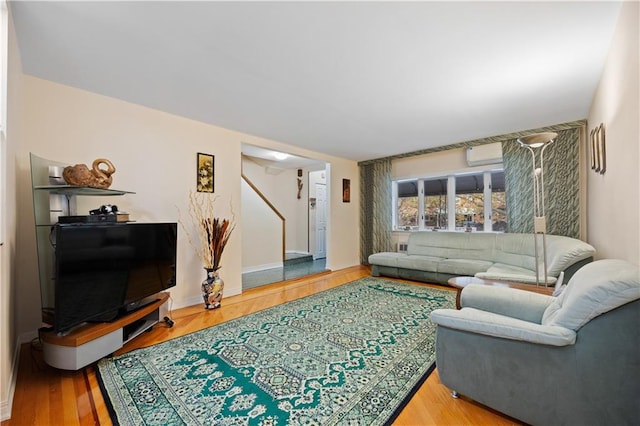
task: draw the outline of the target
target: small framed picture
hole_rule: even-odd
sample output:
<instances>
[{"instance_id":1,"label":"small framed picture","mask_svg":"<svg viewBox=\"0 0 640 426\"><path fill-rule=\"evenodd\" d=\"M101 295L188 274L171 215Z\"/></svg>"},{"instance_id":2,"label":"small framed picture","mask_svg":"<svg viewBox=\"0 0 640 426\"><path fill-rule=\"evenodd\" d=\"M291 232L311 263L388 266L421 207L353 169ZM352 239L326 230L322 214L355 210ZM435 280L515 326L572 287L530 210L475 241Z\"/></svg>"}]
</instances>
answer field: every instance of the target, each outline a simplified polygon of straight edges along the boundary
<instances>
[{"instance_id":1,"label":"small framed picture","mask_svg":"<svg viewBox=\"0 0 640 426\"><path fill-rule=\"evenodd\" d=\"M605 137L605 130L604 125L605 124L601 123L598 128L597 135L598 135L597 142L598 153L599 165L599 173L603 175L606 171L606 160Z\"/></svg>"},{"instance_id":2,"label":"small framed picture","mask_svg":"<svg viewBox=\"0 0 640 426\"><path fill-rule=\"evenodd\" d=\"M343 179L342 182L342 201L346 203L350 203L350 179Z\"/></svg>"},{"instance_id":3,"label":"small framed picture","mask_svg":"<svg viewBox=\"0 0 640 426\"><path fill-rule=\"evenodd\" d=\"M597 166L597 161L596 156L597 158L596 137L596 128L595 128L591 130L590 135L590 142L591 164L591 170L595 170Z\"/></svg>"},{"instance_id":4,"label":"small framed picture","mask_svg":"<svg viewBox=\"0 0 640 426\"><path fill-rule=\"evenodd\" d=\"M214 193L214 155L201 153L197 153L197 191L201 192Z\"/></svg>"},{"instance_id":5,"label":"small framed picture","mask_svg":"<svg viewBox=\"0 0 640 426\"><path fill-rule=\"evenodd\" d=\"M600 174L604 174L606 171L606 154L605 131L604 125L602 122L600 125L591 130L590 135L591 157L591 169Z\"/></svg>"}]
</instances>

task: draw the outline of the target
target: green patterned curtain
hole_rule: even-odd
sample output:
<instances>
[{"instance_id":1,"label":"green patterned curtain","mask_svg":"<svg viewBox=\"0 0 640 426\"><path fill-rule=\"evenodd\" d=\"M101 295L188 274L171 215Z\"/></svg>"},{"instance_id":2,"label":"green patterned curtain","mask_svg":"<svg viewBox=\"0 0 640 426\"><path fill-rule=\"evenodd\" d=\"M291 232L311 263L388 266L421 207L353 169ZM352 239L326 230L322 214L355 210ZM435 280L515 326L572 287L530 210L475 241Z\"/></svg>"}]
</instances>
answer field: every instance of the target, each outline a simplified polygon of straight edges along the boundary
<instances>
[{"instance_id":1,"label":"green patterned curtain","mask_svg":"<svg viewBox=\"0 0 640 426\"><path fill-rule=\"evenodd\" d=\"M360 259L362 264L368 264L368 255L379 252L393 251L391 238L392 222L392 201L391 159L385 159L360 165L360 195L361 211L360 216L361 242Z\"/></svg>"},{"instance_id":2,"label":"green patterned curtain","mask_svg":"<svg viewBox=\"0 0 640 426\"><path fill-rule=\"evenodd\" d=\"M545 209L547 218L547 233L552 234L580 238L580 203L579 160L580 128L557 131L558 135L555 141L544 150ZM508 232L517 233L533 233L533 170L530 152L519 146L515 139L502 141L503 157L507 202Z\"/></svg>"}]
</instances>

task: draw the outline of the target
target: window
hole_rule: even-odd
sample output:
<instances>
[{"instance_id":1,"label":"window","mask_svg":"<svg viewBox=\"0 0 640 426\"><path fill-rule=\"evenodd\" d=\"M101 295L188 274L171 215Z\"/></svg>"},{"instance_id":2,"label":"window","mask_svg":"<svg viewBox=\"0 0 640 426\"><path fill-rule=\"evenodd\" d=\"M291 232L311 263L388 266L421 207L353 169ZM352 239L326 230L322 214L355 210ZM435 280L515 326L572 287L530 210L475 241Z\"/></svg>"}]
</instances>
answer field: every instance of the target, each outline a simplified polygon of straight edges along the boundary
<instances>
[{"instance_id":1,"label":"window","mask_svg":"<svg viewBox=\"0 0 640 426\"><path fill-rule=\"evenodd\" d=\"M479 231L506 231L506 202L504 180L504 172L500 169L441 177L433 177L421 179L401 180L394 182L394 222L396 230L451 230L472 232Z\"/></svg>"},{"instance_id":2,"label":"window","mask_svg":"<svg viewBox=\"0 0 640 426\"><path fill-rule=\"evenodd\" d=\"M396 224L396 228L405 230L418 229L419 208L418 203L418 180L413 180L411 181L397 182L396 210L397 214Z\"/></svg>"},{"instance_id":3,"label":"window","mask_svg":"<svg viewBox=\"0 0 640 426\"><path fill-rule=\"evenodd\" d=\"M506 198L504 175L503 171L491 172L491 216L492 231L507 232L507 221Z\"/></svg>"},{"instance_id":4,"label":"window","mask_svg":"<svg viewBox=\"0 0 640 426\"><path fill-rule=\"evenodd\" d=\"M448 178L431 179L424 180L424 224L423 229L447 229L448 225L447 200L447 190Z\"/></svg>"}]
</instances>

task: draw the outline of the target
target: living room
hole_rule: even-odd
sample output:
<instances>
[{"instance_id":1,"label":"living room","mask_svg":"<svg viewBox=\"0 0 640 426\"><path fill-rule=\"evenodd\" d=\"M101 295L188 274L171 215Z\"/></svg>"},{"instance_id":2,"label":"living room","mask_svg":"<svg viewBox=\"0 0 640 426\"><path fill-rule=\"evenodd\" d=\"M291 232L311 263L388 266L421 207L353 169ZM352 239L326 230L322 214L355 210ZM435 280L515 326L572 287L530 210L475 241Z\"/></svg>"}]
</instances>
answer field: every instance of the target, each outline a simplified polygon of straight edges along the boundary
<instances>
[{"instance_id":1,"label":"living room","mask_svg":"<svg viewBox=\"0 0 640 426\"><path fill-rule=\"evenodd\" d=\"M216 117L193 118L186 109L182 115L126 101L126 93L138 90L134 84L119 87L122 96L74 87L62 78L58 81L25 72L27 56L10 12L6 17L8 29L7 51L5 139L2 144L2 247L1 289L0 398L3 419L8 418L16 382L20 345L34 339L41 324L38 272L34 265L37 254L34 228L29 153L68 164L89 163L96 158L107 157L115 164L114 188L136 192L117 199L118 206L141 222L175 221L189 209L189 190L194 189L196 153L208 153L215 156L215 181L216 211L222 218L240 214L242 143L323 161L329 165L327 178L329 226L327 236L327 268L336 271L360 264L360 172L357 160L259 135L252 131L210 124ZM638 95L638 2L622 2L611 30L611 40L601 69L593 70L600 77L583 116L553 120L510 130L522 131L579 119L587 119L586 134L600 122L606 126L607 172L598 175L590 170L585 153L582 172L585 219L582 237L597 249L596 258L618 258L637 264L640 257L639 200L637 185L640 181L638 145L640 141ZM171 292L175 309L201 303L200 286L204 270L184 237L180 237L178 256L178 284ZM225 297L241 294L243 228L239 223L225 251L221 273L225 281ZM162 62L149 65L139 64L143 79L153 79L153 66L162 66ZM351 202L343 203L343 179L350 180ZM99 198L86 201L85 210L114 201ZM108 68L109 61L130 61L131 57L108 57L100 65ZM451 140L450 144L497 134L484 132L465 139ZM91 75L80 67L75 70L91 87ZM187 94L158 94L183 99ZM295 182L288 190L295 196ZM184 64L184 74L188 75L189 64ZM319 128L327 124L319 117ZM241 109L247 105L229 105ZM543 63L540 68L554 67Z\"/></svg>"}]
</instances>

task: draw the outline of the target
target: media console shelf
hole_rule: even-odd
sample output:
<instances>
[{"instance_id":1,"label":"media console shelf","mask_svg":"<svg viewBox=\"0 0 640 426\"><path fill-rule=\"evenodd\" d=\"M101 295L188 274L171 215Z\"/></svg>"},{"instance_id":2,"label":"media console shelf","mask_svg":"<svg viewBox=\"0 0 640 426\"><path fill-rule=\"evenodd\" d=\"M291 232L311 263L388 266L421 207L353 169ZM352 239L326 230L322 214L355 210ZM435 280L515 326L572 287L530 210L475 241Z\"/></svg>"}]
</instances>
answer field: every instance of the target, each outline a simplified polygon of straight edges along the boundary
<instances>
[{"instance_id":1,"label":"media console shelf","mask_svg":"<svg viewBox=\"0 0 640 426\"><path fill-rule=\"evenodd\" d=\"M134 338L160 321L166 315L169 293L164 292L158 294L156 300L112 322L98 323L88 323L74 329L67 334L61 335L51 331L41 333L43 348L44 359L47 364L60 369L71 370L77 370L110 354L121 348L125 343Z\"/></svg>"},{"instance_id":2,"label":"media console shelf","mask_svg":"<svg viewBox=\"0 0 640 426\"><path fill-rule=\"evenodd\" d=\"M52 234L52 228L58 221L58 216L77 215L77 197L81 196L102 197L121 196L135 193L130 191L73 186L64 184L60 173L67 164L39 157L31 153L30 158L32 187L38 261L42 315L43 322L52 324L53 318L52 314L55 308L54 273L53 255L54 251L51 240Z\"/></svg>"},{"instance_id":3,"label":"media console shelf","mask_svg":"<svg viewBox=\"0 0 640 426\"><path fill-rule=\"evenodd\" d=\"M77 370L113 353L126 343L166 317L169 294L162 290L175 285L175 260L177 229L175 223L157 224L59 224L60 216L77 216L77 197L91 196L98 203L101 197L121 196L134 193L128 191L67 185L61 175L66 164L45 159L31 153L30 158L42 315L42 322L53 326L51 331L40 332L45 362L54 367L67 370ZM110 322L98 323L82 323L102 314L124 308L128 304L142 307ZM57 334L56 330L71 330L64 334ZM94 308L96 312L87 312Z\"/></svg>"}]
</instances>

